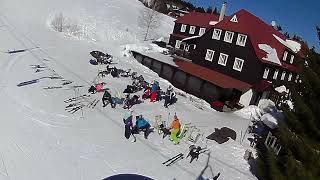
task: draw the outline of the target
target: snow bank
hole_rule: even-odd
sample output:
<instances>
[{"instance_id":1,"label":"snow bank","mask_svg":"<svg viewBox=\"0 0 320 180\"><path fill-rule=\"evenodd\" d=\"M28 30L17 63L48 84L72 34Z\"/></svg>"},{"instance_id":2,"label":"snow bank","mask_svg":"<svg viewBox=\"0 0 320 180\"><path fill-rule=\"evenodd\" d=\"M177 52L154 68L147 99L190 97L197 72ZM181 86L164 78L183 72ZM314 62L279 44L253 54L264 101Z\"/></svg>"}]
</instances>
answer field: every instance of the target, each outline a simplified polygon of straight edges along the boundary
<instances>
[{"instance_id":1,"label":"snow bank","mask_svg":"<svg viewBox=\"0 0 320 180\"><path fill-rule=\"evenodd\" d=\"M128 45L124 45L122 49L123 49L121 54L124 56L129 57L131 56L131 51L134 51L142 53L168 53L169 50L165 48L159 47L158 45L154 44L126 44Z\"/></svg>"},{"instance_id":2,"label":"snow bank","mask_svg":"<svg viewBox=\"0 0 320 180\"><path fill-rule=\"evenodd\" d=\"M280 93L286 92L287 90L287 89L283 84L282 86L276 87L275 90Z\"/></svg>"},{"instance_id":3,"label":"snow bank","mask_svg":"<svg viewBox=\"0 0 320 180\"><path fill-rule=\"evenodd\" d=\"M240 100L239 102L243 105L245 106L249 106L253 93L251 88L250 90L249 90L243 94L241 95Z\"/></svg>"},{"instance_id":4,"label":"snow bank","mask_svg":"<svg viewBox=\"0 0 320 180\"><path fill-rule=\"evenodd\" d=\"M276 64L281 65L281 62L278 57L276 49L273 48L266 44L259 44L258 46L259 48L267 53L267 57L261 58L264 60L275 63Z\"/></svg>"},{"instance_id":5,"label":"snow bank","mask_svg":"<svg viewBox=\"0 0 320 180\"><path fill-rule=\"evenodd\" d=\"M251 106L246 107L234 112L234 114L235 114L239 116L247 119L258 120L259 120L262 115L262 111L259 107L254 105L249 105Z\"/></svg>"},{"instance_id":6,"label":"snow bank","mask_svg":"<svg viewBox=\"0 0 320 180\"><path fill-rule=\"evenodd\" d=\"M278 122L276 118L274 117L269 113L262 115L261 120L263 123L272 129L273 129L277 128L278 124Z\"/></svg>"},{"instance_id":7,"label":"snow bank","mask_svg":"<svg viewBox=\"0 0 320 180\"><path fill-rule=\"evenodd\" d=\"M258 106L261 110L263 114L272 112L277 111L276 106L275 108L275 103L272 101L268 99L261 99L259 102Z\"/></svg>"},{"instance_id":8,"label":"snow bank","mask_svg":"<svg viewBox=\"0 0 320 180\"><path fill-rule=\"evenodd\" d=\"M273 33L274 38L276 38L280 43L284 45L290 49L294 52L296 53L300 51L301 47L301 44L295 41L291 40L288 39L284 41L285 40L283 40L279 37L274 34Z\"/></svg>"}]
</instances>

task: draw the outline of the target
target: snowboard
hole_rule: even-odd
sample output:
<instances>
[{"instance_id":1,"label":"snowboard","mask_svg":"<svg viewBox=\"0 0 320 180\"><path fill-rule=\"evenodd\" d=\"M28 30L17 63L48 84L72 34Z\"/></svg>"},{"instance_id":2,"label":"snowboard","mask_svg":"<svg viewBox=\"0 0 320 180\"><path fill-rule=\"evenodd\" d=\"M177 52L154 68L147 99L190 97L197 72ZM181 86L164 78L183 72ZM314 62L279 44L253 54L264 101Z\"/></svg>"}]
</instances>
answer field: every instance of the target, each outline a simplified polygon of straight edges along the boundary
<instances>
[{"instance_id":1,"label":"snowboard","mask_svg":"<svg viewBox=\"0 0 320 180\"><path fill-rule=\"evenodd\" d=\"M131 130L130 126L125 126L125 135L126 139L129 139L131 134Z\"/></svg>"}]
</instances>

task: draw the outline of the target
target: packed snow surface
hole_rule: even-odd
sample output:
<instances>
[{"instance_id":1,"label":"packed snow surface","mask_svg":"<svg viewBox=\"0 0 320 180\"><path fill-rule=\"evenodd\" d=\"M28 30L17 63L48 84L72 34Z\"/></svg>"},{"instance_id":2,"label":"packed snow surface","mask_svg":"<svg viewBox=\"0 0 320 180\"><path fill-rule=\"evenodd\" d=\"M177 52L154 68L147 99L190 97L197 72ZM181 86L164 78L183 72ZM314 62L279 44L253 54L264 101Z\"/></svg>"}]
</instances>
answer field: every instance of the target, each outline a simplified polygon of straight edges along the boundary
<instances>
[{"instance_id":1,"label":"packed snow surface","mask_svg":"<svg viewBox=\"0 0 320 180\"><path fill-rule=\"evenodd\" d=\"M270 128L273 129L277 128L278 124L277 119L270 114L268 113L266 114L264 114L261 118L262 122Z\"/></svg>"},{"instance_id":2,"label":"packed snow surface","mask_svg":"<svg viewBox=\"0 0 320 180\"><path fill-rule=\"evenodd\" d=\"M182 124L191 123L200 129L201 137L197 144L203 147L207 146L209 150L199 156L199 160L189 163L189 159L184 159L169 167L164 166L162 162L179 153L187 154L190 141L182 139L180 145L175 145L167 138L163 139L157 132L151 133L147 139L143 139L143 134L137 135L137 142L133 143L125 138L122 117L126 111L119 105L114 109L109 106L103 108L101 101L102 93L97 93L80 101L85 105L96 99L100 100L95 108L84 107L81 111L71 114L64 109L68 104L64 100L87 93L88 88L95 82L106 82L113 96L118 92L122 92L127 85L133 83L129 77L113 78L109 75L103 78L97 76L98 71L105 70L105 65L92 66L88 63L92 56L88 53L97 50L114 55L114 66L138 72L149 82L156 79L164 90L171 84L139 63L132 56L123 56L124 48L128 44L142 44L143 35L137 22L141 12L145 7L137 0L31 0L27 1L15 0L1 0L0 13L0 98L2 102L0 106L1 121L0 132L0 179L7 180L34 179L58 180L101 179L117 174L124 173L140 174L158 180L177 179L195 179L199 177L210 178L220 172L219 180L240 179L258 179L251 173L249 163L242 157L249 146L247 138L240 144L240 134L245 131L250 120L231 113L220 113L208 108L208 104L194 97L182 94L177 96L179 101L168 108L163 108L163 101L152 103L148 101L133 107L134 115L142 114L153 125L155 116L160 114L169 124L176 113ZM206 141L205 137L213 132L214 128L229 127L237 133L236 141L230 140L222 145L210 140ZM173 19L163 15L160 26L149 35L156 39L163 37L168 38L173 28ZM61 14L71 23L65 26L66 30L60 33L52 29L52 21L56 14ZM16 84L30 80L35 83L20 87ZM208 159L213 172L208 168L201 174ZM43 66L42 71L36 71L33 65ZM16 53L7 53L9 50L21 50ZM64 79L50 79L49 76L61 77ZM54 86L63 88L57 89L43 89ZM73 81L68 85L61 85L67 81ZM74 90L73 85L83 86Z\"/></svg>"},{"instance_id":3,"label":"packed snow surface","mask_svg":"<svg viewBox=\"0 0 320 180\"><path fill-rule=\"evenodd\" d=\"M266 44L259 44L258 47L262 50L266 52L267 57L262 58L262 59L276 64L281 65L281 62L278 57L276 49Z\"/></svg>"}]
</instances>

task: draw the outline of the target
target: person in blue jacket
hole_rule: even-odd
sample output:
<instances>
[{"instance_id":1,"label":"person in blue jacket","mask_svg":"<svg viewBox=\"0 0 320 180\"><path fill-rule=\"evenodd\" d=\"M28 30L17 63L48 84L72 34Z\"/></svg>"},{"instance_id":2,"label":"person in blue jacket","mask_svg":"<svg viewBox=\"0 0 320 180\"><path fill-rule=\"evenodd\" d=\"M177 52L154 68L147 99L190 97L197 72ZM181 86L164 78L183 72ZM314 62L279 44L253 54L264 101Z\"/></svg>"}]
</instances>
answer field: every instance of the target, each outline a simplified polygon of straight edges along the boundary
<instances>
[{"instance_id":1,"label":"person in blue jacket","mask_svg":"<svg viewBox=\"0 0 320 180\"><path fill-rule=\"evenodd\" d=\"M144 119L142 115L139 115L136 119L136 123L135 127L138 132L141 130L142 131L144 131L144 136L146 140L149 134L151 125L150 125L148 121Z\"/></svg>"}]
</instances>

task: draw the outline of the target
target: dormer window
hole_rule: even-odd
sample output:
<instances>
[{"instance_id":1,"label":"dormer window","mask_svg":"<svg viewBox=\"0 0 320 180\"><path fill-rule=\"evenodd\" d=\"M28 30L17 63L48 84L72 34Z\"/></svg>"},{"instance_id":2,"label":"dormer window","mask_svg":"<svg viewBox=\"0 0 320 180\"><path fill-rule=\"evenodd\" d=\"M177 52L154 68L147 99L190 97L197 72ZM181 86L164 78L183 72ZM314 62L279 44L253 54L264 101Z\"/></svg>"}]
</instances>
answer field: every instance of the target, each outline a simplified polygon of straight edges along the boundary
<instances>
[{"instance_id":1,"label":"dormer window","mask_svg":"<svg viewBox=\"0 0 320 180\"><path fill-rule=\"evenodd\" d=\"M194 34L195 32L196 27L194 26L190 26L189 34Z\"/></svg>"},{"instance_id":2,"label":"dormer window","mask_svg":"<svg viewBox=\"0 0 320 180\"><path fill-rule=\"evenodd\" d=\"M283 71L281 76L281 80L284 80L286 73L287 72Z\"/></svg>"},{"instance_id":3,"label":"dormer window","mask_svg":"<svg viewBox=\"0 0 320 180\"><path fill-rule=\"evenodd\" d=\"M289 52L285 51L284 50L283 61L286 61L288 53Z\"/></svg>"},{"instance_id":4,"label":"dormer window","mask_svg":"<svg viewBox=\"0 0 320 180\"><path fill-rule=\"evenodd\" d=\"M232 43L234 33L229 31L226 31L224 38L224 41L230 43Z\"/></svg>"},{"instance_id":5,"label":"dormer window","mask_svg":"<svg viewBox=\"0 0 320 180\"><path fill-rule=\"evenodd\" d=\"M189 51L189 45L185 45L184 49L185 51Z\"/></svg>"},{"instance_id":6,"label":"dormer window","mask_svg":"<svg viewBox=\"0 0 320 180\"><path fill-rule=\"evenodd\" d=\"M199 36L203 35L205 33L206 29L207 28L200 28L199 32Z\"/></svg>"},{"instance_id":7,"label":"dormer window","mask_svg":"<svg viewBox=\"0 0 320 180\"><path fill-rule=\"evenodd\" d=\"M212 39L220 40L221 35L222 31L221 29L215 29L213 30Z\"/></svg>"},{"instance_id":8,"label":"dormer window","mask_svg":"<svg viewBox=\"0 0 320 180\"><path fill-rule=\"evenodd\" d=\"M292 73L289 73L288 80L289 81L293 80L292 79Z\"/></svg>"},{"instance_id":9,"label":"dormer window","mask_svg":"<svg viewBox=\"0 0 320 180\"><path fill-rule=\"evenodd\" d=\"M236 23L238 23L237 16L235 14L231 19L230 21Z\"/></svg>"},{"instance_id":10,"label":"dormer window","mask_svg":"<svg viewBox=\"0 0 320 180\"><path fill-rule=\"evenodd\" d=\"M178 49L180 48L181 42L180 40L176 40L175 48Z\"/></svg>"},{"instance_id":11,"label":"dormer window","mask_svg":"<svg viewBox=\"0 0 320 180\"><path fill-rule=\"evenodd\" d=\"M290 62L290 64L293 64L294 59L294 55L291 55Z\"/></svg>"},{"instance_id":12,"label":"dormer window","mask_svg":"<svg viewBox=\"0 0 320 180\"><path fill-rule=\"evenodd\" d=\"M236 45L243 46L244 47L246 43L247 36L243 34L238 34L238 36L237 40Z\"/></svg>"},{"instance_id":13,"label":"dormer window","mask_svg":"<svg viewBox=\"0 0 320 180\"><path fill-rule=\"evenodd\" d=\"M186 30L187 25L183 24L181 26L180 32L185 32Z\"/></svg>"},{"instance_id":14,"label":"dormer window","mask_svg":"<svg viewBox=\"0 0 320 180\"><path fill-rule=\"evenodd\" d=\"M277 70L279 69L275 70L273 77L273 79L275 79L276 81L278 74L279 70Z\"/></svg>"},{"instance_id":15,"label":"dormer window","mask_svg":"<svg viewBox=\"0 0 320 180\"><path fill-rule=\"evenodd\" d=\"M270 70L267 66L264 71L263 78L266 79L268 78L269 70Z\"/></svg>"}]
</instances>

